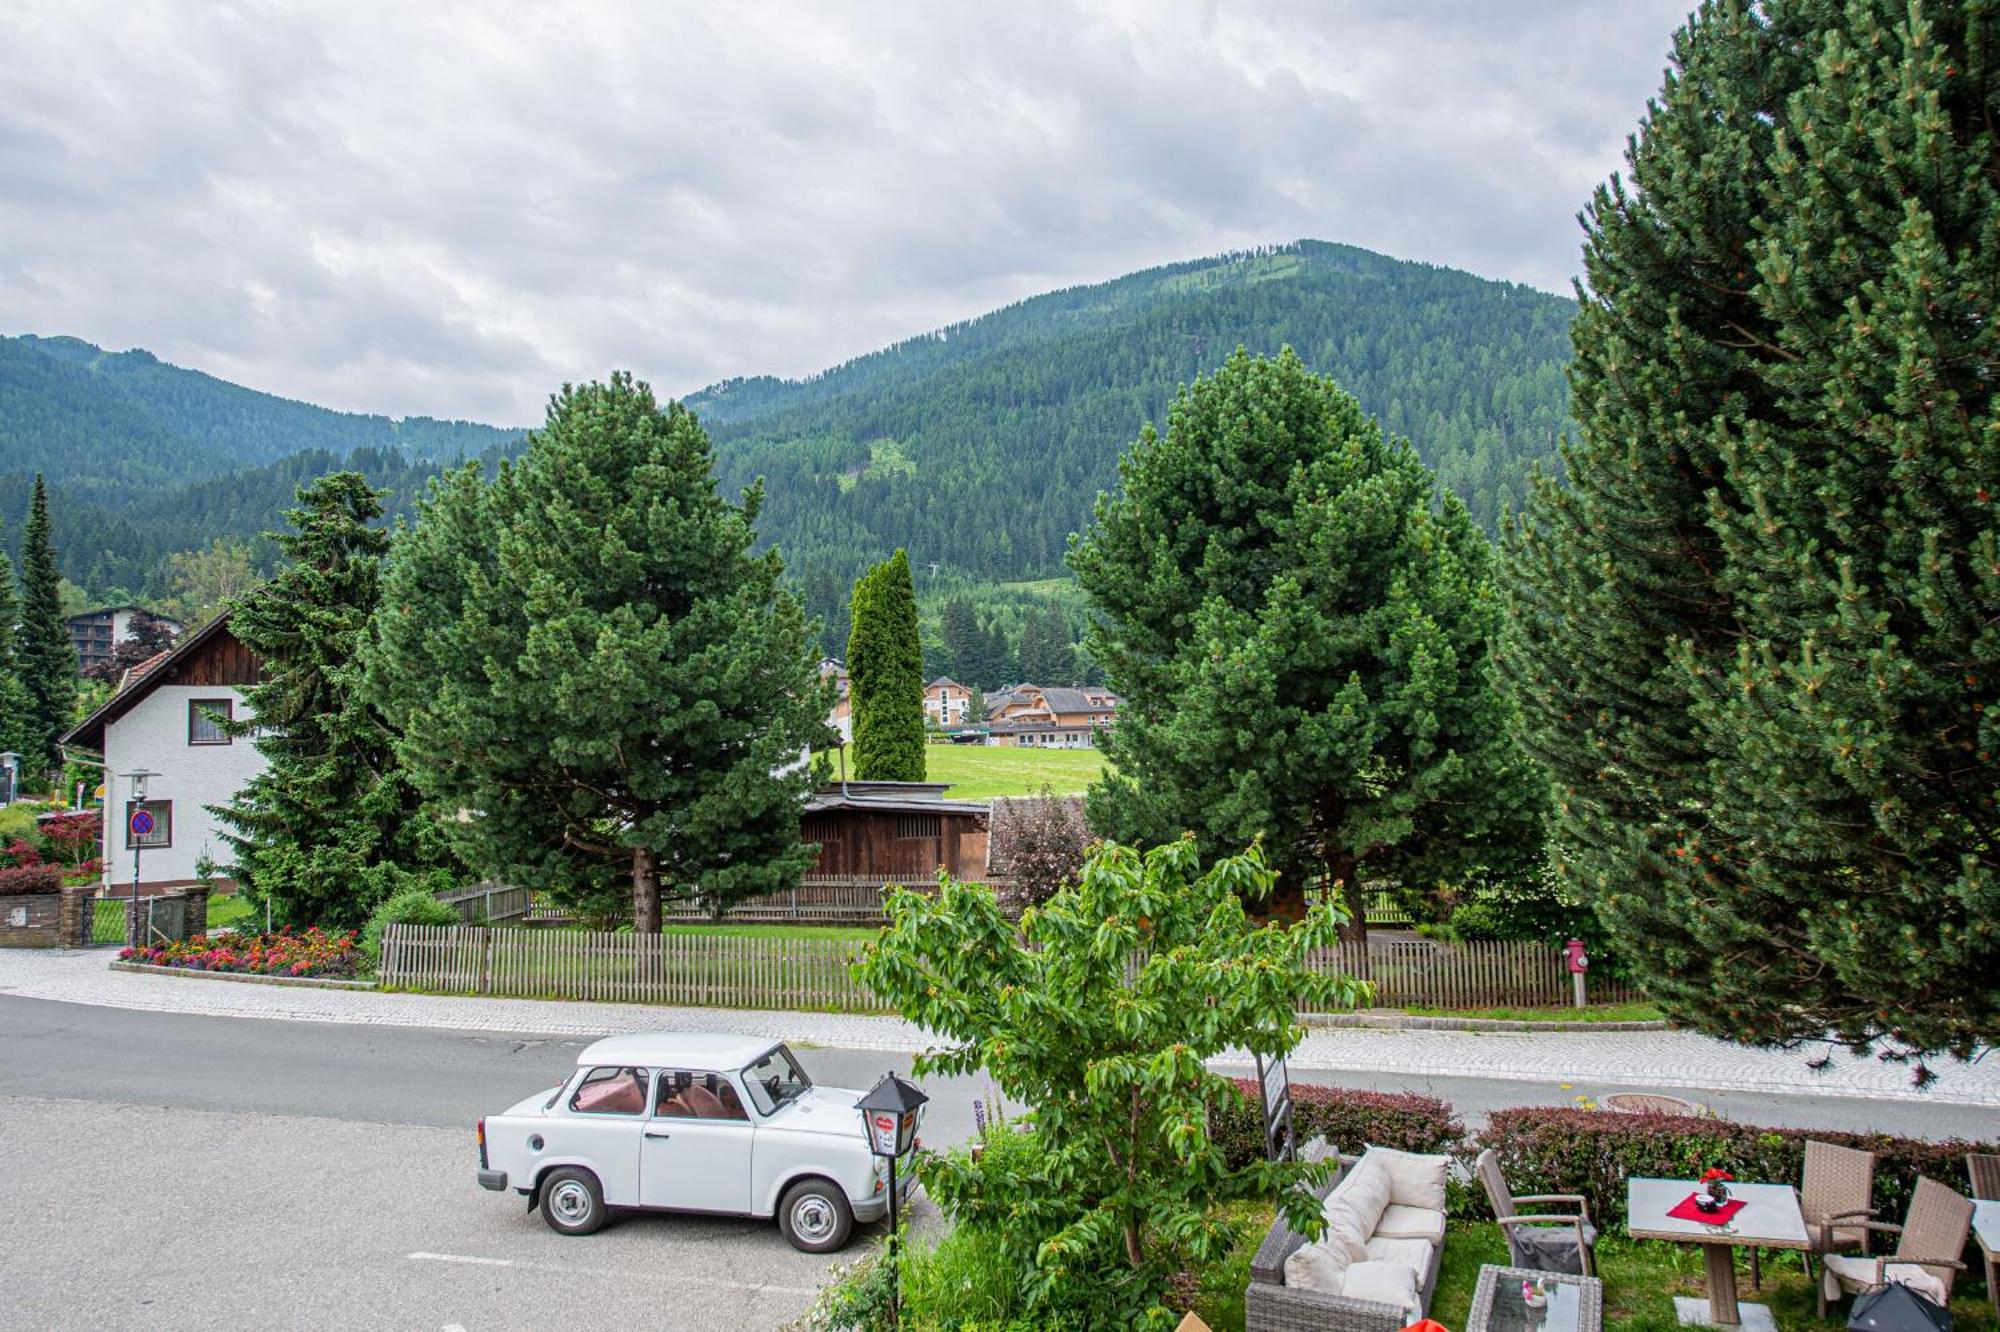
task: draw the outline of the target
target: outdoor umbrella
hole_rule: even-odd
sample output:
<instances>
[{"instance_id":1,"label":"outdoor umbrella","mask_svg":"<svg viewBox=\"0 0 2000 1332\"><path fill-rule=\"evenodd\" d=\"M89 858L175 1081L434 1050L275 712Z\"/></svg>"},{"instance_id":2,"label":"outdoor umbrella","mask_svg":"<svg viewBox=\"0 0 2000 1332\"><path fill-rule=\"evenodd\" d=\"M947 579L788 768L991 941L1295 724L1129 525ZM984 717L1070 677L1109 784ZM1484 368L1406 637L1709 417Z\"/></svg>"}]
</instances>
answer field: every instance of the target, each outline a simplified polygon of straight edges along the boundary
<instances>
[{"instance_id":1,"label":"outdoor umbrella","mask_svg":"<svg viewBox=\"0 0 2000 1332\"><path fill-rule=\"evenodd\" d=\"M1953 1320L1949 1311L1902 1284L1892 1283L1856 1299L1848 1325L1849 1332L1952 1332Z\"/></svg>"}]
</instances>

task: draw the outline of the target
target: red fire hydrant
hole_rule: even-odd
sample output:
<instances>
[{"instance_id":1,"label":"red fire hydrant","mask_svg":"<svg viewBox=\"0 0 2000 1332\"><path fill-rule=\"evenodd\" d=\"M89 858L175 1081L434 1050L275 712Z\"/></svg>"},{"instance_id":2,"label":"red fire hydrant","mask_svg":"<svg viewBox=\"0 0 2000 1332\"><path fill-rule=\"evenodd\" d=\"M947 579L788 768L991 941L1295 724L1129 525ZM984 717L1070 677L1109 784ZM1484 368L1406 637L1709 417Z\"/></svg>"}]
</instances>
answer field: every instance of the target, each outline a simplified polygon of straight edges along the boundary
<instances>
[{"instance_id":1,"label":"red fire hydrant","mask_svg":"<svg viewBox=\"0 0 2000 1332\"><path fill-rule=\"evenodd\" d=\"M1586 1006L1586 974L1589 964L1584 942L1573 937L1565 945L1566 962L1573 979L1575 1005L1580 1008Z\"/></svg>"}]
</instances>

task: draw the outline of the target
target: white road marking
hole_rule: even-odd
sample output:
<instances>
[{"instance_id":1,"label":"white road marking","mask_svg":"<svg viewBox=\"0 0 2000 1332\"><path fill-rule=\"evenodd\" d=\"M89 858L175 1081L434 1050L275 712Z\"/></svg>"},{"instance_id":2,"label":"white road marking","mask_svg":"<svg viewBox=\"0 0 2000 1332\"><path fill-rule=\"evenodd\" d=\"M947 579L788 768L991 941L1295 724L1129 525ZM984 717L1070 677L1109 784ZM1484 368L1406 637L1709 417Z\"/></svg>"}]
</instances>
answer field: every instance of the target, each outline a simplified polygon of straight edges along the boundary
<instances>
[{"instance_id":1,"label":"white road marking","mask_svg":"<svg viewBox=\"0 0 2000 1332\"><path fill-rule=\"evenodd\" d=\"M817 1295L818 1288L759 1282L745 1282L622 1268L610 1269L518 1261L511 1259L466 1255L444 1254L419 1251L405 1255L408 1260L503 1267L561 1275L600 1278L639 1279L653 1282L723 1290L798 1295Z\"/></svg>"},{"instance_id":2,"label":"white road marking","mask_svg":"<svg viewBox=\"0 0 2000 1332\"><path fill-rule=\"evenodd\" d=\"M508 1259L476 1256L441 1254L420 1251L411 1253L405 1256L411 1260L431 1261L498 1266L514 1266L514 1260Z\"/></svg>"}]
</instances>

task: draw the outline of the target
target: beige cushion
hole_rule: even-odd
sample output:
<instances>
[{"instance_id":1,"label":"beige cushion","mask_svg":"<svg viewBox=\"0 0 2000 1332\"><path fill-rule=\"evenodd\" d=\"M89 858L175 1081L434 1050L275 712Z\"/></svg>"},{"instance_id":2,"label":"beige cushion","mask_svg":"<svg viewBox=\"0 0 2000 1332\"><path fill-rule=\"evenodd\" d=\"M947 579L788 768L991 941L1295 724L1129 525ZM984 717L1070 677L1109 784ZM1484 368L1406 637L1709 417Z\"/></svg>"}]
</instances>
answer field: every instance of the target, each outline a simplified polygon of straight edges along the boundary
<instances>
[{"instance_id":1,"label":"beige cushion","mask_svg":"<svg viewBox=\"0 0 2000 1332\"><path fill-rule=\"evenodd\" d=\"M1862 1292L1874 1287L1878 1272L1877 1259L1846 1255L1826 1255L1823 1259L1823 1285L1828 1299L1838 1299L1846 1292ZM1884 1279L1890 1283L1904 1284L1942 1306L1948 1303L1948 1293L1943 1281L1922 1267L1914 1264L1889 1262L1882 1270Z\"/></svg>"},{"instance_id":2,"label":"beige cushion","mask_svg":"<svg viewBox=\"0 0 2000 1332\"><path fill-rule=\"evenodd\" d=\"M1305 1243L1287 1257L1284 1267L1284 1283L1287 1288L1329 1294L1340 1294L1350 1262L1348 1251L1343 1244L1329 1236L1326 1241Z\"/></svg>"},{"instance_id":3,"label":"beige cushion","mask_svg":"<svg viewBox=\"0 0 2000 1332\"><path fill-rule=\"evenodd\" d=\"M1446 1215L1443 1211L1391 1203L1379 1219L1373 1237L1396 1239L1420 1239L1435 1243L1443 1243L1446 1226Z\"/></svg>"},{"instance_id":4,"label":"beige cushion","mask_svg":"<svg viewBox=\"0 0 2000 1332\"><path fill-rule=\"evenodd\" d=\"M1428 1270L1434 1248L1428 1241L1417 1239L1391 1239L1378 1236L1366 1242L1367 1260L1398 1263L1410 1268L1417 1282L1421 1284L1423 1274Z\"/></svg>"},{"instance_id":5,"label":"beige cushion","mask_svg":"<svg viewBox=\"0 0 2000 1332\"><path fill-rule=\"evenodd\" d=\"M1409 1268L1398 1263L1378 1261L1364 1261L1353 1264L1347 1271L1341 1294L1349 1298L1384 1304L1399 1308L1407 1319L1413 1321L1422 1316L1423 1311L1419 1298L1416 1278Z\"/></svg>"},{"instance_id":6,"label":"beige cushion","mask_svg":"<svg viewBox=\"0 0 2000 1332\"><path fill-rule=\"evenodd\" d=\"M1331 1232L1345 1242L1352 1258L1357 1262L1367 1258L1365 1244L1389 1204L1390 1180L1380 1163L1364 1156L1343 1178L1325 1200L1323 1210Z\"/></svg>"},{"instance_id":7,"label":"beige cushion","mask_svg":"<svg viewBox=\"0 0 2000 1332\"><path fill-rule=\"evenodd\" d=\"M1427 1155L1369 1146L1363 1160L1378 1159L1388 1174L1391 1184L1389 1201L1393 1204L1442 1211L1446 1208L1446 1185L1451 1159L1446 1155Z\"/></svg>"}]
</instances>

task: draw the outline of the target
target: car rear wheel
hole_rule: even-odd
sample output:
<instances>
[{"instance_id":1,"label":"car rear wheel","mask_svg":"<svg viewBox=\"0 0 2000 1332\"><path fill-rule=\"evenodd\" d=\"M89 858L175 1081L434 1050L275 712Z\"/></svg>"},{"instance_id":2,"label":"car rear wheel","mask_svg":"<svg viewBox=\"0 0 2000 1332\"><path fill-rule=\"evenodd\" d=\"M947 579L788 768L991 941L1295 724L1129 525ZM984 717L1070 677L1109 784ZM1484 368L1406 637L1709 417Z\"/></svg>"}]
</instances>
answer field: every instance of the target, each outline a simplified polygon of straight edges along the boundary
<instances>
[{"instance_id":1,"label":"car rear wheel","mask_svg":"<svg viewBox=\"0 0 2000 1332\"><path fill-rule=\"evenodd\" d=\"M565 1167L552 1171L544 1180L540 1189L539 1205L545 1223L560 1235L587 1235L601 1228L607 1218L607 1210L598 1179L589 1171L573 1167Z\"/></svg>"},{"instance_id":2,"label":"car rear wheel","mask_svg":"<svg viewBox=\"0 0 2000 1332\"><path fill-rule=\"evenodd\" d=\"M853 1226L853 1214L844 1193L837 1187L823 1180L811 1179L793 1185L785 1194L778 1210L779 1225L786 1238L796 1248L807 1253L823 1253L838 1250L848 1242Z\"/></svg>"}]
</instances>

